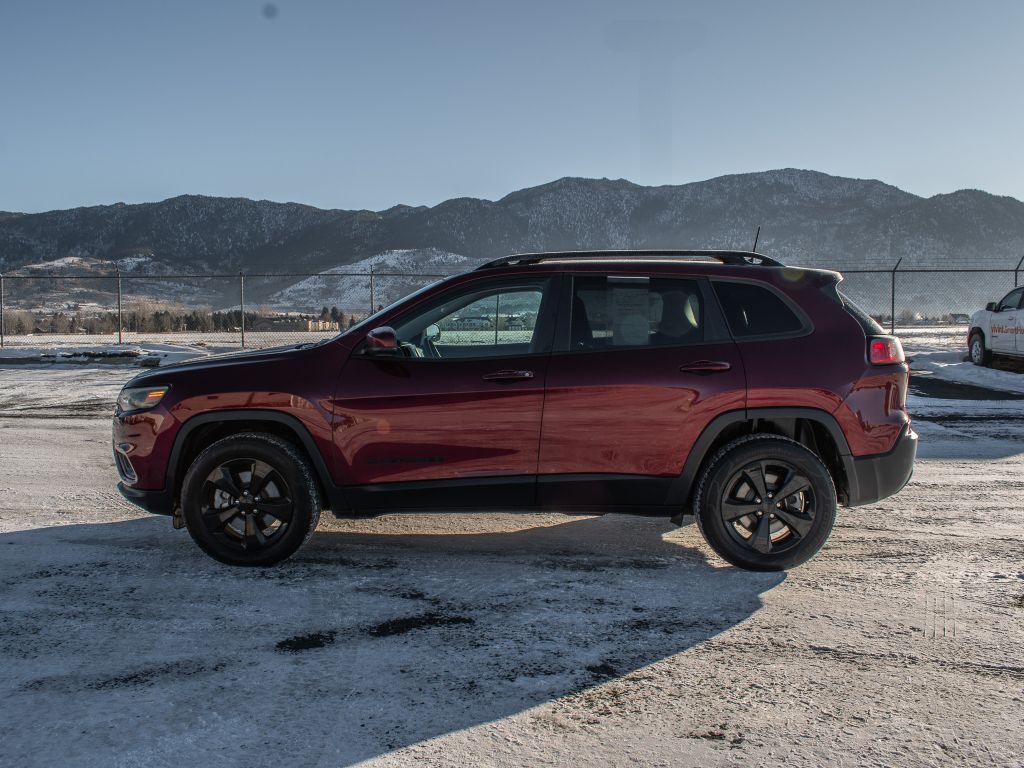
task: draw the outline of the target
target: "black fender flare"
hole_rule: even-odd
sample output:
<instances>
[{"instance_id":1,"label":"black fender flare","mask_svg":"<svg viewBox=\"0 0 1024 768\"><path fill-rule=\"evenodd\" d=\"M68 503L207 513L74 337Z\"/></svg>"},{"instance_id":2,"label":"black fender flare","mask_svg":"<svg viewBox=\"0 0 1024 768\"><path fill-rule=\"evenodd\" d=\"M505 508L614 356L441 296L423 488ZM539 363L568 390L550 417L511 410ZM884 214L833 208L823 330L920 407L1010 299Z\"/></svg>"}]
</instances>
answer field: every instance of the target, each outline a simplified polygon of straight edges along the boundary
<instances>
[{"instance_id":1,"label":"black fender flare","mask_svg":"<svg viewBox=\"0 0 1024 768\"><path fill-rule=\"evenodd\" d=\"M701 467L708 456L711 447L726 428L734 424L757 419L784 419L799 418L814 422L825 428L835 442L849 483L853 458L845 435L833 415L821 409L806 407L766 407L768 408L741 409L724 413L716 417L705 427L689 452L680 475L671 482L666 503L675 507L683 506L688 499Z\"/></svg>"},{"instance_id":2,"label":"black fender flare","mask_svg":"<svg viewBox=\"0 0 1024 768\"><path fill-rule=\"evenodd\" d=\"M241 409L201 413L183 422L175 436L168 462L165 489L176 501L180 490L179 474L183 476L185 468L180 468L181 455L190 435L201 427L228 422L261 422L282 425L295 435L311 461L315 472L327 496L328 504L332 510L346 509L347 505L340 489L334 484L325 462L308 429L298 418L279 411L259 409Z\"/></svg>"}]
</instances>

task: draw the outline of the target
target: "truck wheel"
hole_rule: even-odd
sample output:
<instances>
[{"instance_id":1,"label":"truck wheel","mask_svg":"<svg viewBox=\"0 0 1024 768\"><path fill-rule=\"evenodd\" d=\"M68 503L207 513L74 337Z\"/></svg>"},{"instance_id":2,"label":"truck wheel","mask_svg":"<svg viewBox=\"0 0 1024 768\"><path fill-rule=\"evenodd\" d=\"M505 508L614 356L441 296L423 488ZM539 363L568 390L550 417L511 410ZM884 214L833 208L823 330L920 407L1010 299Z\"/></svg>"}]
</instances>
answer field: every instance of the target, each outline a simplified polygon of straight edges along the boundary
<instances>
[{"instance_id":1,"label":"truck wheel","mask_svg":"<svg viewBox=\"0 0 1024 768\"><path fill-rule=\"evenodd\" d=\"M694 514L704 537L717 554L734 565L749 570L774 571L795 567L812 558L825 543L833 527L837 503L835 486L827 468L813 452L795 441L777 435L750 435L726 444L710 461L694 496Z\"/></svg>"},{"instance_id":2,"label":"truck wheel","mask_svg":"<svg viewBox=\"0 0 1024 768\"><path fill-rule=\"evenodd\" d=\"M971 360L975 365L982 366L986 366L990 364L992 357L992 352L985 350L984 339L980 333L975 333L971 335L969 343L969 351Z\"/></svg>"},{"instance_id":3,"label":"truck wheel","mask_svg":"<svg viewBox=\"0 0 1024 768\"><path fill-rule=\"evenodd\" d=\"M244 433L219 440L201 452L186 472L181 495L183 516L191 538L211 557L230 565L267 566L288 558L311 536L317 525L321 508L319 489L308 461L292 444L275 436L261 433Z\"/></svg>"}]
</instances>

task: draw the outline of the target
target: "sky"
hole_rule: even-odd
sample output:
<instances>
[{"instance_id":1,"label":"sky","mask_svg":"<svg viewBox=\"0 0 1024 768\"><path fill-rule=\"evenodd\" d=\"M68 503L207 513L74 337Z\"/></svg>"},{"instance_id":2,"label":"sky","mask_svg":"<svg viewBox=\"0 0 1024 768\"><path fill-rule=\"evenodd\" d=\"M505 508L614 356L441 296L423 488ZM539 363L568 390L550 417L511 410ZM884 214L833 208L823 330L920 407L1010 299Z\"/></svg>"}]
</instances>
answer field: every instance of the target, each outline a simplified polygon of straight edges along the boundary
<instances>
[{"instance_id":1,"label":"sky","mask_svg":"<svg viewBox=\"0 0 1024 768\"><path fill-rule=\"evenodd\" d=\"M791 167L885 181L924 197L970 187L1024 199L1024 100L1021 96L1024 1L799 1L537 0L141 0L0 0L0 210L27 212L200 194L300 202L327 208L384 209L396 204L431 205L456 196L499 198L512 191L567 176L623 178L645 185L680 184L727 174Z\"/></svg>"}]
</instances>

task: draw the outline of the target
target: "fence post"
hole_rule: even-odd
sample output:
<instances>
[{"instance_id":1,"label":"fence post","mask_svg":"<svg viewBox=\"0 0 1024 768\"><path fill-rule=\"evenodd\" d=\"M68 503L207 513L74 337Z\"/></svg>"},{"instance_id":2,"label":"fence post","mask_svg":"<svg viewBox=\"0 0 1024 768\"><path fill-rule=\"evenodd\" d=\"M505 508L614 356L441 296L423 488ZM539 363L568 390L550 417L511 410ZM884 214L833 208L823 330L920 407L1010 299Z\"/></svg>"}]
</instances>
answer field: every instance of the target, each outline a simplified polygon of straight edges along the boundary
<instances>
[{"instance_id":1,"label":"fence post","mask_svg":"<svg viewBox=\"0 0 1024 768\"><path fill-rule=\"evenodd\" d=\"M1022 256L1016 267L1014 271L1014 287L1016 288L1018 285L1018 273L1024 263L1024 256ZM0 285L2 285L2 276L0 276Z\"/></svg>"},{"instance_id":2,"label":"fence post","mask_svg":"<svg viewBox=\"0 0 1024 768\"><path fill-rule=\"evenodd\" d=\"M896 273L903 257L900 257L894 266L891 271L891 307L890 328L891 334L895 335L895 299Z\"/></svg>"},{"instance_id":3,"label":"fence post","mask_svg":"<svg viewBox=\"0 0 1024 768\"><path fill-rule=\"evenodd\" d=\"M371 263L370 268L370 284L369 288L370 300L370 315L374 314L376 305L375 300L375 278L373 265Z\"/></svg>"},{"instance_id":4,"label":"fence post","mask_svg":"<svg viewBox=\"0 0 1024 768\"><path fill-rule=\"evenodd\" d=\"M245 349L245 304L244 281L244 275L241 271L239 274L240 282L240 321L241 343L241 347Z\"/></svg>"},{"instance_id":5,"label":"fence post","mask_svg":"<svg viewBox=\"0 0 1024 768\"><path fill-rule=\"evenodd\" d=\"M122 331L123 327L122 316L122 283L120 270L117 270L117 305L118 327L118 345L122 344Z\"/></svg>"},{"instance_id":6,"label":"fence post","mask_svg":"<svg viewBox=\"0 0 1024 768\"><path fill-rule=\"evenodd\" d=\"M4 309L4 278L2 273L0 273L0 348L4 348L4 324L5 320Z\"/></svg>"}]
</instances>

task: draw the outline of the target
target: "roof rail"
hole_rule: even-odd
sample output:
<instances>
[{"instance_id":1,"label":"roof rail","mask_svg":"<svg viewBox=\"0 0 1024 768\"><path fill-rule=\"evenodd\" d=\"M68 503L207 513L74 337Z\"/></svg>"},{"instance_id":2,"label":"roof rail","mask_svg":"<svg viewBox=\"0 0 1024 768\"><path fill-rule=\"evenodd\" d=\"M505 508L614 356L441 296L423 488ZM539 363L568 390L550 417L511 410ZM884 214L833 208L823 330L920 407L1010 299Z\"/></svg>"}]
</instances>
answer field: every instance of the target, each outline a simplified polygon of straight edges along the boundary
<instances>
[{"instance_id":1,"label":"roof rail","mask_svg":"<svg viewBox=\"0 0 1024 768\"><path fill-rule=\"evenodd\" d=\"M476 268L481 270L504 266L516 266L558 260L622 260L635 259L672 260L713 259L730 266L759 266L782 267L783 263L764 255L752 251L722 250L635 249L626 250L570 251L527 253L516 254L503 257L487 262Z\"/></svg>"}]
</instances>

